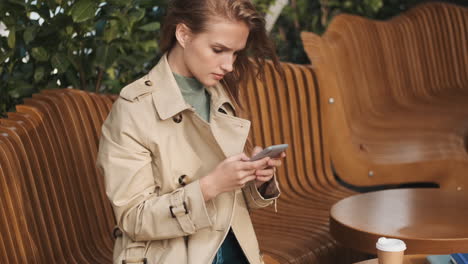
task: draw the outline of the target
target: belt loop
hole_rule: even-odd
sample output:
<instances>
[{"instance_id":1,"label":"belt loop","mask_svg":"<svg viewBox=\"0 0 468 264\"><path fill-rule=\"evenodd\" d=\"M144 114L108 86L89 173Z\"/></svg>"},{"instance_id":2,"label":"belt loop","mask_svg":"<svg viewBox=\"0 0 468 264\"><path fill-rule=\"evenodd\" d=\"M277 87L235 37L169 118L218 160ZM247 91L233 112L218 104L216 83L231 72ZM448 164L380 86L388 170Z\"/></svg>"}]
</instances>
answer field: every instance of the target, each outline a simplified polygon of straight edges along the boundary
<instances>
[{"instance_id":1,"label":"belt loop","mask_svg":"<svg viewBox=\"0 0 468 264\"><path fill-rule=\"evenodd\" d=\"M193 222L190 216L187 204L184 200L185 193L183 187L173 192L170 196L170 204L169 208L172 218L176 218L182 230L187 234L193 234L196 230Z\"/></svg>"},{"instance_id":2,"label":"belt loop","mask_svg":"<svg viewBox=\"0 0 468 264\"><path fill-rule=\"evenodd\" d=\"M122 260L122 264L137 263L143 262L141 263L146 264L148 264L146 256L145 258L135 259L125 260L127 259Z\"/></svg>"},{"instance_id":3,"label":"belt loop","mask_svg":"<svg viewBox=\"0 0 468 264\"><path fill-rule=\"evenodd\" d=\"M123 234L123 233L118 226L115 226L112 232L112 235L114 239L118 239L117 238L122 236Z\"/></svg>"}]
</instances>

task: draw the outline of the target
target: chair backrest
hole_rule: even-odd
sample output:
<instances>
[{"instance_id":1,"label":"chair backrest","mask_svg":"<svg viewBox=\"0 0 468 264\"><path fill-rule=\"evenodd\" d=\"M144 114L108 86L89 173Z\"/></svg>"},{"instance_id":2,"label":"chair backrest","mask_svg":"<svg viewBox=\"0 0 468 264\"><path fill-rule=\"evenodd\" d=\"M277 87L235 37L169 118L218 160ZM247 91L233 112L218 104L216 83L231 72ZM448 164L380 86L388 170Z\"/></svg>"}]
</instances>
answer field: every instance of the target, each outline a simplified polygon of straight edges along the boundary
<instances>
[{"instance_id":1,"label":"chair backrest","mask_svg":"<svg viewBox=\"0 0 468 264\"><path fill-rule=\"evenodd\" d=\"M468 168L466 141L468 130L468 79L468 9L456 5L428 2L388 21L376 21L350 15L339 15L334 19L324 35L320 37L312 33L302 33L304 46L316 72L320 94L320 112L324 127L324 137L334 166L340 177L351 184L363 186L382 184L394 184L414 182L432 182L440 184L442 188L461 190L468 187L466 172Z\"/></svg>"}]
</instances>

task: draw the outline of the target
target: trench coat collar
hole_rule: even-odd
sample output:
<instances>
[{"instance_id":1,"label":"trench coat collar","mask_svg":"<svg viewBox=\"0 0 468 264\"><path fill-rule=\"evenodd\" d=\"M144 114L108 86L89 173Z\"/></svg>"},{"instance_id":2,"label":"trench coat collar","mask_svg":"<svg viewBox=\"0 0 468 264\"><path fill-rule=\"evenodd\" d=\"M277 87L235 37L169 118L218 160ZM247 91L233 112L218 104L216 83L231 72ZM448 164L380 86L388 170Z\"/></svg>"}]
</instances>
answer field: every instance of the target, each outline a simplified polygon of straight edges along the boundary
<instances>
[{"instance_id":1,"label":"trench coat collar","mask_svg":"<svg viewBox=\"0 0 468 264\"><path fill-rule=\"evenodd\" d=\"M174 77L167 60L167 53L162 56L162 57L158 63L148 74L145 78L146 79L145 84L153 86L153 92L152 94L154 103L159 116L163 120L170 118L187 109L192 108L185 101ZM210 93L212 102L212 107L218 108L225 103L230 104L233 109L235 109L233 104L220 83L214 86L205 88Z\"/></svg>"}]
</instances>

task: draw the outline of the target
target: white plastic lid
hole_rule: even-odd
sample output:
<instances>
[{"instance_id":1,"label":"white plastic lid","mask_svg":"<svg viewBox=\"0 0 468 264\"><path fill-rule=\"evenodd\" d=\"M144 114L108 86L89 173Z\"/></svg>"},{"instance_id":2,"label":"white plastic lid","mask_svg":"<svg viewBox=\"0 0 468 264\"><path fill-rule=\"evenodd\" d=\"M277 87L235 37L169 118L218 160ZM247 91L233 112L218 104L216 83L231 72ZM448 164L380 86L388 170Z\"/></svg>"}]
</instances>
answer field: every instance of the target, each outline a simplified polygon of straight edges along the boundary
<instances>
[{"instance_id":1,"label":"white plastic lid","mask_svg":"<svg viewBox=\"0 0 468 264\"><path fill-rule=\"evenodd\" d=\"M382 251L397 252L406 250L406 244L401 240L397 239L393 239L382 237L380 238L379 238L376 244L376 248Z\"/></svg>"}]
</instances>

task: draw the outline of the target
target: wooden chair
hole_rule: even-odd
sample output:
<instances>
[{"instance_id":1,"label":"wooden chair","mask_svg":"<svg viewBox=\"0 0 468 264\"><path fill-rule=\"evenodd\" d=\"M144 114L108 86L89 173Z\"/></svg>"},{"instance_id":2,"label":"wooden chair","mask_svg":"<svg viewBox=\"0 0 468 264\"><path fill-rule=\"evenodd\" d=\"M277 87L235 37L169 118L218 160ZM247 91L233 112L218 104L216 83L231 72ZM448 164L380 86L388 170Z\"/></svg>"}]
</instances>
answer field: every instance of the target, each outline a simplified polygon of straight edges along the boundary
<instances>
[{"instance_id":1,"label":"wooden chair","mask_svg":"<svg viewBox=\"0 0 468 264\"><path fill-rule=\"evenodd\" d=\"M467 141L468 127L468 48L467 44L468 20L468 8L440 3L428 3L419 6L391 20L380 22L349 15L338 15L322 37L307 32L301 33L305 49L312 62L320 92L320 113L324 129L324 142L337 173L344 181L357 186L427 182L439 184L441 188L460 191L468 188L468 179L466 175L468 168Z\"/></svg>"}]
</instances>

